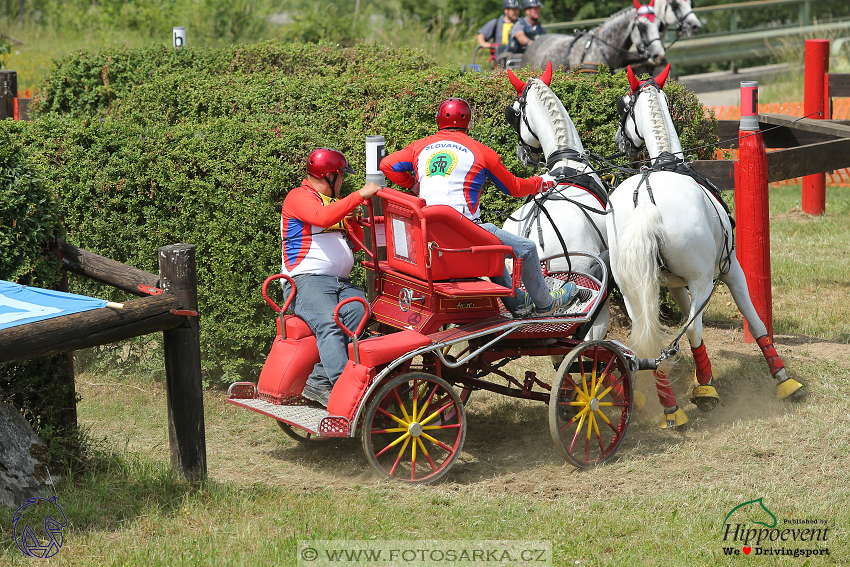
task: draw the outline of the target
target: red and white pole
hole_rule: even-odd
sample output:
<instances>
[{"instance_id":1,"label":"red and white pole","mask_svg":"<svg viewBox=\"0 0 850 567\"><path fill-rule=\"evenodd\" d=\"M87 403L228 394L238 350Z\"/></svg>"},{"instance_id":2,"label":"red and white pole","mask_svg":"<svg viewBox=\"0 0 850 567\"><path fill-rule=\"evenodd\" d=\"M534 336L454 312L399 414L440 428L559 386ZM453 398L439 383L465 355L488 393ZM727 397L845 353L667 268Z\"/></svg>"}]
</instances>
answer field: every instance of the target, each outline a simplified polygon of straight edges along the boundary
<instances>
[{"instance_id":1,"label":"red and white pole","mask_svg":"<svg viewBox=\"0 0 850 567\"><path fill-rule=\"evenodd\" d=\"M768 333L772 338L772 309L769 224L769 206L766 151L758 120L758 82L744 80L741 84L741 117L739 129L739 157L735 167L735 207L737 246L736 255L746 276L749 292L757 313L767 328ZM745 341L750 343L755 341L744 321Z\"/></svg>"},{"instance_id":2,"label":"red and white pole","mask_svg":"<svg viewBox=\"0 0 850 567\"><path fill-rule=\"evenodd\" d=\"M824 75L829 71L829 40L815 39L805 41L805 63L804 112L806 116L819 111L820 115L808 116L812 119L823 119L827 116L824 104ZM805 213L813 215L819 215L825 213L825 172L811 175L804 176L802 190L802 208Z\"/></svg>"}]
</instances>

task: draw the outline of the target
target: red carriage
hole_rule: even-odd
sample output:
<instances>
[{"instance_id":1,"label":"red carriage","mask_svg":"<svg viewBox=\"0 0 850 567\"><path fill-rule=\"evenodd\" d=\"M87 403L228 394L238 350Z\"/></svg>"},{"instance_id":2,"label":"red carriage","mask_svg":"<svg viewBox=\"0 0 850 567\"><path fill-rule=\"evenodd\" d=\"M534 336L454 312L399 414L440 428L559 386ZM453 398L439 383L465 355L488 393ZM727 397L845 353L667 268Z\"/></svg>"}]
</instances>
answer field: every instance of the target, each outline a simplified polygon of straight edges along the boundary
<instances>
[{"instance_id":1,"label":"red carriage","mask_svg":"<svg viewBox=\"0 0 850 567\"><path fill-rule=\"evenodd\" d=\"M274 345L257 384L237 381L228 388L227 402L275 418L285 433L302 442L360 434L369 463L383 476L412 483L430 483L444 476L462 450L468 424L464 404L472 390L484 390L548 403L550 428L557 451L576 467L588 467L613 457L626 434L632 410L632 371L655 366L653 360L637 360L634 354L619 342L581 340L607 294L608 272L601 258L587 253L598 263L601 279L589 274L549 271L553 257L541 261L546 281L573 280L580 288L578 299L566 309L548 317L513 318L502 309L499 299L513 292L484 278L501 275L506 257L513 257L511 248L449 206L426 206L423 199L390 189L381 190L385 215L377 218L373 212L359 222L372 236L365 267L374 274L375 296L357 330L343 329L354 340L349 347L349 362L331 394L327 408L317 406L299 395L311 370L319 358L316 341L307 324L294 315L284 315L293 295L280 307L266 295L269 282L288 277L281 274L268 278L262 287L265 299L279 315ZM504 365L523 356L565 356L551 385L528 370L521 379L508 374ZM385 235L387 260L378 260L379 235ZM370 338L357 339L368 323L375 330ZM514 285L519 285L520 262L514 257Z\"/></svg>"}]
</instances>

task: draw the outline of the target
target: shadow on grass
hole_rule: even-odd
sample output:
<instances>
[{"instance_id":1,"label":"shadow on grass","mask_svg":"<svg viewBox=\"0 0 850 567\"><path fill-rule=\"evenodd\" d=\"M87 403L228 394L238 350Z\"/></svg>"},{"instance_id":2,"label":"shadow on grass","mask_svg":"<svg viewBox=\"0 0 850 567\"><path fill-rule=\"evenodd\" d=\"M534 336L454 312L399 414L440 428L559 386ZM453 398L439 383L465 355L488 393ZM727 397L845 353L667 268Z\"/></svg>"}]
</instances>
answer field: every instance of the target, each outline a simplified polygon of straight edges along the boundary
<instances>
[{"instance_id":1,"label":"shadow on grass","mask_svg":"<svg viewBox=\"0 0 850 567\"><path fill-rule=\"evenodd\" d=\"M689 356L677 362L676 374L680 376L673 386L680 404L692 419L684 431L670 432L662 430L657 426L661 418L660 407L648 406L642 413L633 415L629 430L616 455L609 462L614 465L621 459L647 459L659 456L682 444L691 442L687 434L697 429L721 436L732 422L754 422L783 413L783 404L775 400L775 383L769 375L766 363L757 349L752 356L721 350L714 357L724 360L723 377L717 384L722 403L711 413L703 413L688 401L691 389L690 377L693 373L693 363ZM478 403L487 394L474 392L467 409L467 434L462 453L446 477L446 481L467 485L500 476L521 475L538 467L565 467L565 462L556 451L549 430L547 405L539 402L518 401L497 396ZM306 445L289 443L268 453L271 458L304 467L315 472L360 481L379 476L372 474L358 434L357 438L312 442ZM575 470L566 465L565 474ZM584 470L576 470L575 474L584 474Z\"/></svg>"}]
</instances>

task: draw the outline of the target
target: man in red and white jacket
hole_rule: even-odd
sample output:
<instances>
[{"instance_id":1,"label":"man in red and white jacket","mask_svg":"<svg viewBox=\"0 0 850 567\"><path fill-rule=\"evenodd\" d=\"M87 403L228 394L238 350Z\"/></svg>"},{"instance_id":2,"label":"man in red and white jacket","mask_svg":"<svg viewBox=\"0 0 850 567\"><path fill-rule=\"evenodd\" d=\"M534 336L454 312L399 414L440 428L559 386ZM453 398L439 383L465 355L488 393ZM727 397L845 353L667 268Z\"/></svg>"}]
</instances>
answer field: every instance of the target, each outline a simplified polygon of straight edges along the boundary
<instances>
[{"instance_id":1,"label":"man in red and white jacket","mask_svg":"<svg viewBox=\"0 0 850 567\"><path fill-rule=\"evenodd\" d=\"M360 227L349 220L354 209L380 191L380 186L372 182L340 200L340 193L345 173L355 173L341 152L326 148L313 150L308 159L307 176L300 187L292 189L284 200L281 219L282 253L282 273L294 278L296 293L292 306L293 312L304 320L316 336L320 359L307 381L302 396L326 406L333 386L343 371L348 360L347 346L350 340L335 323L333 313L338 303L345 299L357 296L365 299L365 292L348 280L355 259L346 237L349 231L362 238ZM365 311L360 303L353 302L340 309L340 319L348 328L354 329L363 317ZM287 296L290 288L288 283L283 286Z\"/></svg>"},{"instance_id":2,"label":"man in red and white jacket","mask_svg":"<svg viewBox=\"0 0 850 567\"><path fill-rule=\"evenodd\" d=\"M549 175L535 176L527 179L517 178L506 169L497 153L469 136L468 132L472 110L464 99L451 98L442 102L436 113L438 133L414 142L383 159L379 167L389 180L418 194L429 205L442 204L451 206L475 222L480 222L480 197L485 183L488 179L503 193L515 197L531 195L554 186L554 179ZM522 258L522 280L528 293L516 289L517 297L503 297L504 306L516 316L528 315L535 308L538 315L547 316L569 304L578 289L572 281L557 290L550 292L542 274L536 246L532 241L501 229L489 223L479 225L498 237L502 243L511 246L518 257ZM494 278L495 283L508 287L512 286L509 272L506 268L504 278Z\"/></svg>"}]
</instances>

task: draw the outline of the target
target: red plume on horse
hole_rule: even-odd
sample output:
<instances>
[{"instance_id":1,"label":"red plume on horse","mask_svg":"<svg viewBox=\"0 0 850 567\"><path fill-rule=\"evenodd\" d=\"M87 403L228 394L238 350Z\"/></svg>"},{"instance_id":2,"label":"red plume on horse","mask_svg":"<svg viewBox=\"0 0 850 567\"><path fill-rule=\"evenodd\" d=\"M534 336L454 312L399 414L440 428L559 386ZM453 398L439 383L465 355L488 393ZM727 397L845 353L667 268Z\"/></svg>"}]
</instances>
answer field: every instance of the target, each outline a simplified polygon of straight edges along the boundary
<instances>
[{"instance_id":1,"label":"red plume on horse","mask_svg":"<svg viewBox=\"0 0 850 567\"><path fill-rule=\"evenodd\" d=\"M507 72L510 80L518 95L521 95L525 88L527 83L522 81L511 72L513 71L509 70ZM550 61L540 79L546 86L550 86L551 80L552 80L553 70L551 61Z\"/></svg>"},{"instance_id":2,"label":"red plume on horse","mask_svg":"<svg viewBox=\"0 0 850 567\"><path fill-rule=\"evenodd\" d=\"M645 84L651 81L650 80L641 82L635 75L630 65L627 68L627 76L631 90L632 95ZM657 86L662 89L668 77L670 69L670 63L655 77L654 81Z\"/></svg>"}]
</instances>

